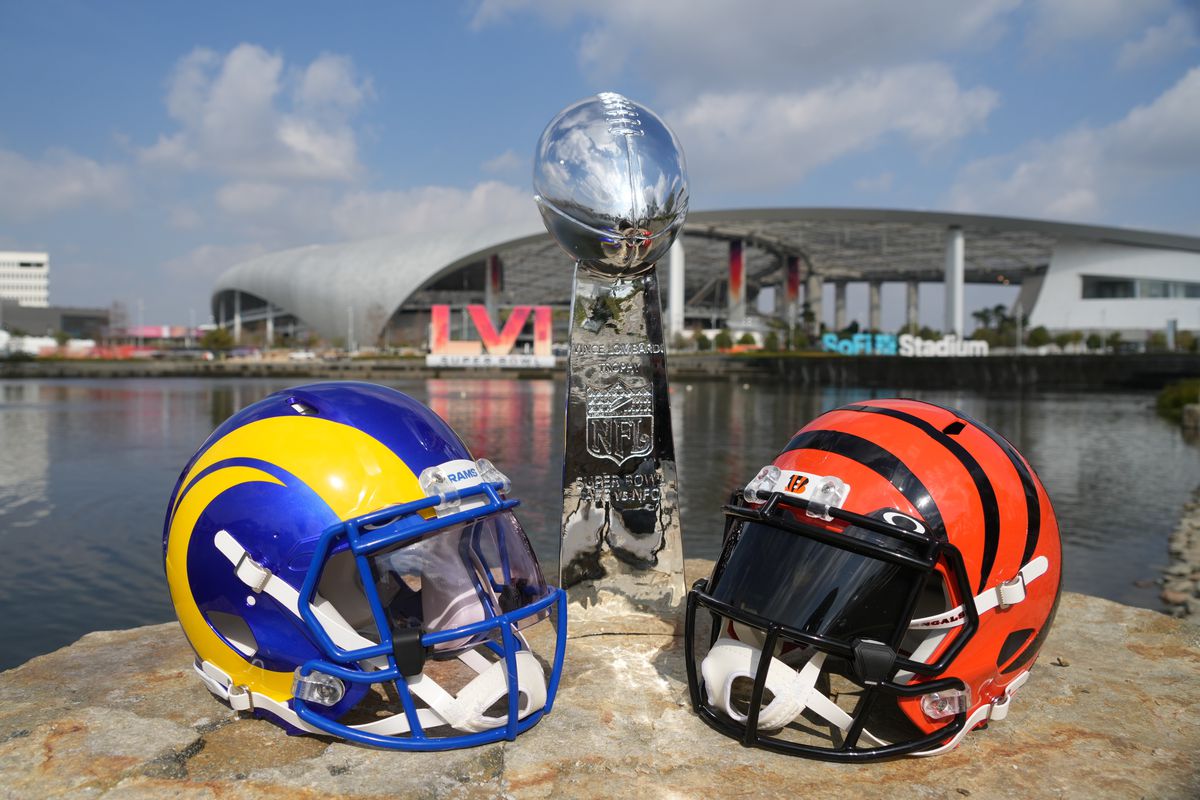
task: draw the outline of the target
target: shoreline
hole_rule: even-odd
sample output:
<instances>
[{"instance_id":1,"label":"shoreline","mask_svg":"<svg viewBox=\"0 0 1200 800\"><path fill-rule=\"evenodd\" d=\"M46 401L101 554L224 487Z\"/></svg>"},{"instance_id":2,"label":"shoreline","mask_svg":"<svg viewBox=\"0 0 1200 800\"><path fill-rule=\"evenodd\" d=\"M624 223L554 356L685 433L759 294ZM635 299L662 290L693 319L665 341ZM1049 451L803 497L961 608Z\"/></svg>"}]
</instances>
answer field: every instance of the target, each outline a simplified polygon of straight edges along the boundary
<instances>
[{"instance_id":1,"label":"shoreline","mask_svg":"<svg viewBox=\"0 0 1200 800\"><path fill-rule=\"evenodd\" d=\"M672 380L771 381L800 386L836 386L890 389L1009 389L1094 390L1159 389L1173 381L1200 375L1200 353L1028 355L912 358L893 356L844 356L819 353L777 354L669 353L667 366ZM427 366L422 357L405 358L361 358L308 362L279 359L229 359L213 361L152 359L120 361L41 359L26 361L0 361L0 379L219 377L388 380L441 378L500 379L560 379L566 371L566 358L558 358L554 368L472 368Z\"/></svg>"},{"instance_id":2,"label":"shoreline","mask_svg":"<svg viewBox=\"0 0 1200 800\"><path fill-rule=\"evenodd\" d=\"M1200 625L1200 486L1183 506L1180 521L1168 538L1169 564L1164 568L1160 598L1166 606L1169 615Z\"/></svg>"}]
</instances>

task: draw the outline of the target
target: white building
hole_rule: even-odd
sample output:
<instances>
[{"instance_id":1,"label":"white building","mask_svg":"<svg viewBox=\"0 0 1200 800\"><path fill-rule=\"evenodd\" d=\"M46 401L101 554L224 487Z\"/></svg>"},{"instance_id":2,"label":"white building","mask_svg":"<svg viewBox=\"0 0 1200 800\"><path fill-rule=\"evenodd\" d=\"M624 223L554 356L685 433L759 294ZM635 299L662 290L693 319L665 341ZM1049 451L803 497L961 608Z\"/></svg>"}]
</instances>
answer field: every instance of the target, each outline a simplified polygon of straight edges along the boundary
<instances>
[{"instance_id":1,"label":"white building","mask_svg":"<svg viewBox=\"0 0 1200 800\"><path fill-rule=\"evenodd\" d=\"M46 308L49 304L49 263L48 254L44 252L30 252L0 251L0 299L16 300L21 306Z\"/></svg>"},{"instance_id":2,"label":"white building","mask_svg":"<svg viewBox=\"0 0 1200 800\"><path fill-rule=\"evenodd\" d=\"M1041 325L1051 330L1117 331L1136 341L1147 331L1161 331L1172 319L1180 330L1200 331L1200 252L1093 241L1066 240L1056 243L1047 271L1043 275L1027 277L1022 285L1020 300L1024 308L1029 309L1029 325Z\"/></svg>"}]
</instances>

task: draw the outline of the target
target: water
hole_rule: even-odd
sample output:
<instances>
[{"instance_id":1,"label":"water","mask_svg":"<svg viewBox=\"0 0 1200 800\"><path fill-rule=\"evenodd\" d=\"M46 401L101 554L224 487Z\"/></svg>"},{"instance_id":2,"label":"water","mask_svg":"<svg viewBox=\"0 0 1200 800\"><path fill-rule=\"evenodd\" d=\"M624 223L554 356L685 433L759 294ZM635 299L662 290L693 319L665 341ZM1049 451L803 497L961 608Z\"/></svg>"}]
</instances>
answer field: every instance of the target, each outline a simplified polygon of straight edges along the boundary
<instances>
[{"instance_id":1,"label":"water","mask_svg":"<svg viewBox=\"0 0 1200 800\"><path fill-rule=\"evenodd\" d=\"M295 381L159 379L155 380L0 381L0 670L72 642L87 631L140 626L172 619L161 561L162 522L168 497L181 468L212 429L237 409ZM1052 496L1065 539L1065 588L1149 608L1161 609L1152 581L1167 560L1166 541L1190 492L1200 483L1200 449L1183 443L1177 430L1154 415L1150 393L988 395L966 392L921 392L919 397L959 408L1009 437L1038 471ZM716 557L722 525L719 507L733 488L744 484L802 424L824 410L854 400L896 393L842 389L805 389L716 383L674 384L672 403L680 479L685 548L688 556ZM463 380L404 381L393 385L430 404L457 429L478 457L489 457L512 477L523 521L548 574L556 574L560 487L563 395L557 381Z\"/></svg>"}]
</instances>

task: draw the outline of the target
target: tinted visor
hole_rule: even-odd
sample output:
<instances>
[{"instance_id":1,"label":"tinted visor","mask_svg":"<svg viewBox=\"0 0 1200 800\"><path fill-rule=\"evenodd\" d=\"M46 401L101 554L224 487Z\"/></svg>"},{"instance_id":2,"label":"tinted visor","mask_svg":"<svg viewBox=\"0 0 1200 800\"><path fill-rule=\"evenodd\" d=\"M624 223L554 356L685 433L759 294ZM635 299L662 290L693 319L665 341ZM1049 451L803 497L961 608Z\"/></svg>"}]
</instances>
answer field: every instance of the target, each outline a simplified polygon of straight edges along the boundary
<instances>
[{"instance_id":1,"label":"tinted visor","mask_svg":"<svg viewBox=\"0 0 1200 800\"><path fill-rule=\"evenodd\" d=\"M426 633L448 631L518 610L545 597L550 592L523 529L513 513L506 511L455 528L440 530L370 556L376 591L393 629L417 628ZM494 630L434 646L435 653L447 654L475 646L495 634ZM544 611L515 620L514 625L521 629L542 619L548 613Z\"/></svg>"},{"instance_id":2,"label":"tinted visor","mask_svg":"<svg viewBox=\"0 0 1200 800\"><path fill-rule=\"evenodd\" d=\"M730 533L732 545L727 546L707 593L721 603L806 634L834 639L847 644L860 637L893 644L910 617L910 606L926 572L918 568L897 564L823 543L799 533L764 522L737 520ZM913 555L911 546L882 534L851 526L839 534Z\"/></svg>"}]
</instances>

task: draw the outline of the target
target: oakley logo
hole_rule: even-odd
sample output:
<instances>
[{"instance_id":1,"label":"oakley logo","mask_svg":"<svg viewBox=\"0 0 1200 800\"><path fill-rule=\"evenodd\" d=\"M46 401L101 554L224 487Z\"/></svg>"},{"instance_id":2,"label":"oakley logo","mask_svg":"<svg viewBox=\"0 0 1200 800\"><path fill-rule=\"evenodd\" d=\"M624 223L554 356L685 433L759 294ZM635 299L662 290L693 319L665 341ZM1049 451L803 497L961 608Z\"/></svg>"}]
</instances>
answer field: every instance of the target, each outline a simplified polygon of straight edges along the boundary
<instances>
[{"instance_id":1,"label":"oakley logo","mask_svg":"<svg viewBox=\"0 0 1200 800\"><path fill-rule=\"evenodd\" d=\"M919 521L898 512L888 511L883 514L883 521L889 524L905 530L912 531L918 533L926 533L926 528Z\"/></svg>"}]
</instances>

